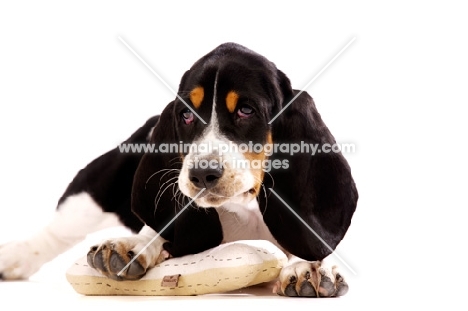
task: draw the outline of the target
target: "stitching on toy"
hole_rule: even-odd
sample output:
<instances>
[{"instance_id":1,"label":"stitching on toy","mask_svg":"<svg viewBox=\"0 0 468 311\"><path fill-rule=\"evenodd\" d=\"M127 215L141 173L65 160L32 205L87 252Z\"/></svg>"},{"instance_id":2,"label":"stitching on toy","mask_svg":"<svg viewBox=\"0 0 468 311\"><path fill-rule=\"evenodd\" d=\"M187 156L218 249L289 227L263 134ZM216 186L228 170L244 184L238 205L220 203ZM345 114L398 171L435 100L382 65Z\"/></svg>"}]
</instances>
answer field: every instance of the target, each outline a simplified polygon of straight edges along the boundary
<instances>
[{"instance_id":1,"label":"stitching on toy","mask_svg":"<svg viewBox=\"0 0 468 311\"><path fill-rule=\"evenodd\" d=\"M223 280L224 279L218 279L218 282L212 285L206 284L196 283L195 287L203 286L208 287L217 287ZM69 283L78 286L84 285L88 286L92 285L91 283L87 282L85 283L76 282L72 283ZM113 286L107 283L104 284L108 287L109 287L115 291L120 291L121 289ZM183 286L173 287L169 288L169 290L173 290L180 289L184 288L185 286L181 285ZM266 269L260 270L263 272L265 272L272 269L276 269L277 268L272 266ZM223 281L227 281L231 280L231 278L226 276ZM103 285L103 282L96 282L95 285ZM130 289L124 288L123 291L128 292L130 292ZM165 288L160 288L159 291L162 292L166 290ZM191 284L190 284L186 287L191 288L195 286ZM242 277L237 276L233 278L238 280ZM132 289L133 292L139 292L139 290L137 289ZM146 293L149 291L145 290L141 290L142 293ZM150 292L157 292L157 290L150 290ZM255 272L251 271L247 274L252 274ZM261 269L256 269L257 273L261 271L259 270ZM249 275L243 275L246 279Z\"/></svg>"},{"instance_id":2,"label":"stitching on toy","mask_svg":"<svg viewBox=\"0 0 468 311\"><path fill-rule=\"evenodd\" d=\"M233 278L229 277L222 279L220 278L214 285L204 284L188 284L180 286L167 288L160 288L158 292L163 292L169 289L169 291L180 290L184 288L191 288L203 286L207 288L211 287L214 288L220 285L220 283L226 283L232 280L240 280L243 276L237 276ZM101 286L105 285L116 293L122 290L107 283L100 282L92 283L70 282L71 285L80 286L84 286L88 287L92 285ZM244 274L244 278L248 278L256 272L258 273L256 274L268 272L270 270L275 270L279 269L277 264L264 269L258 268L254 270L251 270ZM241 260L245 258L241 256L234 258L216 258L213 254L209 254L204 257L211 257L212 260L217 261L224 261ZM132 290L135 294L139 292L143 293L152 292L156 294L157 290L144 290L132 289L124 288L123 291L129 293L129 295ZM257 248L257 252L253 251L245 254L255 254L261 252L267 255L271 254L275 257L278 252L268 252ZM202 258L198 261L187 262L182 264L183 266L193 265L204 260L204 258ZM181 265L181 264L171 264L166 262L163 266L163 264L156 265L158 266L171 267L169 266L177 267ZM74 266L81 266L89 269L89 265L82 263L76 263L75 261ZM100 277L95 275L93 277Z\"/></svg>"},{"instance_id":3,"label":"stitching on toy","mask_svg":"<svg viewBox=\"0 0 468 311\"><path fill-rule=\"evenodd\" d=\"M228 259L219 258L219 259L212 255L209 254L205 256L206 259L206 257L210 258L209 257L215 261L220 261L220 262L225 260L227 261L231 261L234 259L232 258L226 258ZM176 267L180 265L181 264L173 264L165 262L164 264L162 263L155 266L154 268L159 267L171 267L169 266ZM182 264L183 266L196 264L197 263L196 261L193 261L189 263L184 263ZM243 256L242 256L234 258L237 260L240 260L244 258ZM204 258L201 258L198 262L204 261ZM269 253L264 251L263 253L268 255ZM247 254L255 254L251 252ZM257 249L257 251L261 251L259 250ZM273 254L275 253L270 253Z\"/></svg>"}]
</instances>

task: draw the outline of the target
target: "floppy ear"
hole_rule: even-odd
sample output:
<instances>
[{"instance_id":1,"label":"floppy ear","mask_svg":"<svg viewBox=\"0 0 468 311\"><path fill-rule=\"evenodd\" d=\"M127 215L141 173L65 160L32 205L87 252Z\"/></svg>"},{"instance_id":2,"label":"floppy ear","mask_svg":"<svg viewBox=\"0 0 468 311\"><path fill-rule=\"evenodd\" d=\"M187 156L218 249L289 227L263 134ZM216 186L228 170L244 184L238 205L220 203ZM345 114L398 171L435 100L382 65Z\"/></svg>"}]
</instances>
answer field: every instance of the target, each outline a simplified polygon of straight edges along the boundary
<instances>
[{"instance_id":1,"label":"floppy ear","mask_svg":"<svg viewBox=\"0 0 468 311\"><path fill-rule=\"evenodd\" d=\"M182 158L180 154L174 153L162 153L160 149L159 152L146 153L142 158L135 174L132 191L132 210L144 223L152 228L168 241L163 247L174 257L201 252L209 248L219 245L222 239L222 231L217 212L213 209L200 209L189 206L177 217L175 216L191 201L178 190L178 177L182 164ZM179 143L175 128L177 120L174 113L174 102L171 102L163 111L153 131L151 143L156 146L175 144ZM173 220L172 224L165 228Z\"/></svg>"},{"instance_id":2,"label":"floppy ear","mask_svg":"<svg viewBox=\"0 0 468 311\"><path fill-rule=\"evenodd\" d=\"M266 196L259 195L260 208L263 214L264 220L273 235L286 250L306 260L320 260L327 256L335 248L345 235L356 207L358 196L349 165L341 153L318 153L311 156L312 150L307 153L299 153L292 155L284 153L274 153L269 160L280 160L283 168L271 170L270 174L265 174L264 184L267 189L271 189L295 211L293 213L272 191L268 190ZM302 92L294 101L277 119L272 122L272 139L274 144L298 144L302 146L312 144L320 148L325 144L334 144L335 140L321 118L312 99L306 92ZM281 73L284 77L281 86L283 93L283 102L281 106L285 105L300 92L291 89L290 84L285 75ZM328 245L324 245L316 235L300 221L298 217L305 221L311 229L323 239Z\"/></svg>"}]
</instances>

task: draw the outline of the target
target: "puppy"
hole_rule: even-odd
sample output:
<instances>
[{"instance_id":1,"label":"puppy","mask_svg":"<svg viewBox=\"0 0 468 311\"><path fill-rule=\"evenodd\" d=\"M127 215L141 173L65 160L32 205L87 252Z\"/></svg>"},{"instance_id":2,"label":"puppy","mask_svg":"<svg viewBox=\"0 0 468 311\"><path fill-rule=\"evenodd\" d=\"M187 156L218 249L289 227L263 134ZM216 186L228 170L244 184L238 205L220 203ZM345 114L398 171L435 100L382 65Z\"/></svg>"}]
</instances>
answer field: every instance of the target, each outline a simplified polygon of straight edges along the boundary
<instances>
[{"instance_id":1,"label":"puppy","mask_svg":"<svg viewBox=\"0 0 468 311\"><path fill-rule=\"evenodd\" d=\"M289 79L266 58L238 44L227 43L221 45L197 61L182 77L177 96L159 115L151 118L121 145L96 159L77 174L59 201L55 218L40 233L28 240L9 243L0 247L0 274L5 280L28 278L45 263L83 239L90 233L109 226L123 224L135 232L133 236L108 240L91 248L88 254L89 265L107 276L119 280L135 280L141 278L147 270L166 259L200 252L226 242L250 239L270 240L290 256L290 263L283 269L273 292L287 296L324 297L340 296L347 292L348 286L335 267L326 269L320 262L335 249L349 228L357 204L358 196L349 165L340 152L310 152L335 145L335 140L321 118L312 99L307 93L292 89Z\"/></svg>"}]
</instances>

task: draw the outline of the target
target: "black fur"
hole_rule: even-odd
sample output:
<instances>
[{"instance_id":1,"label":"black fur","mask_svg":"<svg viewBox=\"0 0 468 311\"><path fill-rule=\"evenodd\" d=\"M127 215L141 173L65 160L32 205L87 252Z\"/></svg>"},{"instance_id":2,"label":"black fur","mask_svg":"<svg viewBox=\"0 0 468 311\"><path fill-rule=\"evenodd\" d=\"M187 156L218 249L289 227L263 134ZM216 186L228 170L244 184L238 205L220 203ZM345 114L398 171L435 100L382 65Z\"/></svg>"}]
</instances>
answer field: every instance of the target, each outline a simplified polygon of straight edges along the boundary
<instances>
[{"instance_id":1,"label":"black fur","mask_svg":"<svg viewBox=\"0 0 468 311\"><path fill-rule=\"evenodd\" d=\"M68 197L78 193L85 192L89 193L98 204L107 212L112 212L116 214L124 225L136 232L142 228L143 223L131 210L131 199L130 195L132 191L133 179L136 170L142 158L143 154L129 154L121 153L117 147L91 162L84 169L80 170L59 200L58 207ZM152 127L157 123L159 116L151 118L124 142L127 143L143 143L147 142L146 138Z\"/></svg>"},{"instance_id":2,"label":"black fur","mask_svg":"<svg viewBox=\"0 0 468 311\"><path fill-rule=\"evenodd\" d=\"M288 170L276 170L265 176L264 183L267 188L271 188L334 250L344 236L351 222L352 216L356 208L358 194L352 177L350 168L343 156L337 153L317 154L313 156L303 153L299 153L292 156L281 154L274 154L272 158L288 159L289 165ZM269 195L267 201L263 196L259 196L260 206L264 219L272 234L283 247L298 257L308 260L321 260L332 252L320 240L293 215L275 195ZM300 142L323 144L327 143L334 144L335 140L321 119L311 97L304 91L273 124L273 138L275 142L301 143Z\"/></svg>"}]
</instances>

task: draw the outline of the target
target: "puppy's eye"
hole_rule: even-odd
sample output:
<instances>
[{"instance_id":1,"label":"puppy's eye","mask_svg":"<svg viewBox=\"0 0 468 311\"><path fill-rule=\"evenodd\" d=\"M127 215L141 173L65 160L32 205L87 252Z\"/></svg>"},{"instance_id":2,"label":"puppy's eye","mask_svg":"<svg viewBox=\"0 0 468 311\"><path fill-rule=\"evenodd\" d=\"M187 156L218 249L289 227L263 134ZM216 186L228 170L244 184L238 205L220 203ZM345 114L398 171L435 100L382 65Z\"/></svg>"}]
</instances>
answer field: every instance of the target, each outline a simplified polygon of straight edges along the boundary
<instances>
[{"instance_id":1,"label":"puppy's eye","mask_svg":"<svg viewBox=\"0 0 468 311\"><path fill-rule=\"evenodd\" d=\"M193 112L189 109L187 109L181 112L181 116L185 124L191 124L194 120L194 116Z\"/></svg>"},{"instance_id":2,"label":"puppy's eye","mask_svg":"<svg viewBox=\"0 0 468 311\"><path fill-rule=\"evenodd\" d=\"M252 107L248 105L242 105L237 111L237 115L241 118L247 118L254 114L254 111Z\"/></svg>"}]
</instances>

